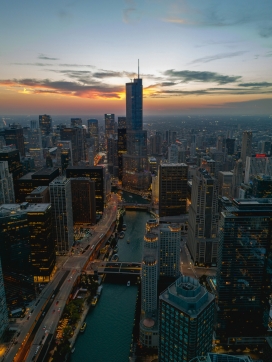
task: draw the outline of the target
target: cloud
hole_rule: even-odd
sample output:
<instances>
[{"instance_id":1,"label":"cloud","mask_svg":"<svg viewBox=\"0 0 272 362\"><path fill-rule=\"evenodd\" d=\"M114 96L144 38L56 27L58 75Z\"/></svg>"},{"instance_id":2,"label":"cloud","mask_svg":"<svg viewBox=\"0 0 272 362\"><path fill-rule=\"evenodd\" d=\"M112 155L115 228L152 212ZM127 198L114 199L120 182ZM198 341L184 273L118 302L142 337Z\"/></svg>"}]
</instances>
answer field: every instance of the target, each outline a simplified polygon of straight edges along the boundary
<instances>
[{"instance_id":1,"label":"cloud","mask_svg":"<svg viewBox=\"0 0 272 362\"><path fill-rule=\"evenodd\" d=\"M272 87L272 83L266 82L253 82L249 83L242 83L238 84L238 86L245 87Z\"/></svg>"},{"instance_id":2,"label":"cloud","mask_svg":"<svg viewBox=\"0 0 272 362\"><path fill-rule=\"evenodd\" d=\"M142 16L143 12L138 9L137 10L137 6L134 0L126 0L127 8L126 7L123 11L123 21L128 24L136 23L140 21Z\"/></svg>"},{"instance_id":3,"label":"cloud","mask_svg":"<svg viewBox=\"0 0 272 362\"><path fill-rule=\"evenodd\" d=\"M38 57L38 59L46 60L50 60L54 61L55 60L59 60L59 58L48 57L43 54L40 54Z\"/></svg>"},{"instance_id":4,"label":"cloud","mask_svg":"<svg viewBox=\"0 0 272 362\"><path fill-rule=\"evenodd\" d=\"M113 98L120 99L121 95L124 91L124 86L111 86L101 83L95 83L86 85L78 82L74 82L61 80L57 81L53 81L49 79L44 79L40 80L33 78L26 78L24 79L16 79L0 80L0 86L7 86L12 89L21 91L21 87L27 89L27 92L32 94L43 93L56 93L62 95L74 96L78 97L87 98Z\"/></svg>"},{"instance_id":5,"label":"cloud","mask_svg":"<svg viewBox=\"0 0 272 362\"><path fill-rule=\"evenodd\" d=\"M96 67L92 65L69 63L64 63L60 64L52 63L43 63L39 62L29 63L21 63L17 62L15 63L11 63L11 65L31 66L36 66L43 67L45 66L50 67L54 66L53 67L59 66L60 67L71 67L80 68L84 67L89 68L94 68ZM53 59L55 58L50 58Z\"/></svg>"},{"instance_id":6,"label":"cloud","mask_svg":"<svg viewBox=\"0 0 272 362\"><path fill-rule=\"evenodd\" d=\"M272 25L267 25L269 26L262 26L259 30L259 35L264 38L267 38L272 37Z\"/></svg>"},{"instance_id":7,"label":"cloud","mask_svg":"<svg viewBox=\"0 0 272 362\"><path fill-rule=\"evenodd\" d=\"M233 52L216 54L212 56L208 56L196 59L193 61L188 64L206 63L217 60L222 59L235 57L247 53L247 51L235 51L237 52Z\"/></svg>"},{"instance_id":8,"label":"cloud","mask_svg":"<svg viewBox=\"0 0 272 362\"><path fill-rule=\"evenodd\" d=\"M185 82L195 81L202 82L214 82L220 84L234 83L241 79L241 76L228 76L213 72L203 71L193 71L187 70L177 71L173 69L168 70L162 73L171 79L175 79L178 80Z\"/></svg>"},{"instance_id":9,"label":"cloud","mask_svg":"<svg viewBox=\"0 0 272 362\"><path fill-rule=\"evenodd\" d=\"M160 19L164 22L167 22L177 24L186 24L187 22L186 20L181 18L175 17L167 17L169 18L164 18Z\"/></svg>"}]
</instances>

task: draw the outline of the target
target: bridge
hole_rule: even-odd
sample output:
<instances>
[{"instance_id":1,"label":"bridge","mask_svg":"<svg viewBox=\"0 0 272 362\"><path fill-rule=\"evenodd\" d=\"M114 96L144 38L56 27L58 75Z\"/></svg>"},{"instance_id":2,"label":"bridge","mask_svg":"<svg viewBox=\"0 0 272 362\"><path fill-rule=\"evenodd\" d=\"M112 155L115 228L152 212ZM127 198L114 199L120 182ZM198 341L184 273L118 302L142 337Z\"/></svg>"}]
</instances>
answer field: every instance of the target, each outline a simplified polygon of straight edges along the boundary
<instances>
[{"instance_id":1,"label":"bridge","mask_svg":"<svg viewBox=\"0 0 272 362\"><path fill-rule=\"evenodd\" d=\"M99 274L112 274L127 275L131 275L140 276L141 270L141 263L131 262L112 262L98 261L99 262L94 261L96 262L91 262L85 270L86 274L93 274L96 272Z\"/></svg>"},{"instance_id":2,"label":"bridge","mask_svg":"<svg viewBox=\"0 0 272 362\"><path fill-rule=\"evenodd\" d=\"M150 203L143 204L133 203L120 203L119 206L124 208L126 209L145 210L150 211L152 207Z\"/></svg>"}]
</instances>

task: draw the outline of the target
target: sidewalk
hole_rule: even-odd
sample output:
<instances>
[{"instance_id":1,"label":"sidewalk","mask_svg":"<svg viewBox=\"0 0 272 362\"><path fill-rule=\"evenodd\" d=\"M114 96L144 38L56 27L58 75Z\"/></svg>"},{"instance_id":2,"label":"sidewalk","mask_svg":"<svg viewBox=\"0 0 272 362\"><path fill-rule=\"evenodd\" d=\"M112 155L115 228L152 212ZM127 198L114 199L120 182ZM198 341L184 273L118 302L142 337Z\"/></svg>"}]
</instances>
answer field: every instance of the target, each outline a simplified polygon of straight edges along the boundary
<instances>
[{"instance_id":1,"label":"sidewalk","mask_svg":"<svg viewBox=\"0 0 272 362\"><path fill-rule=\"evenodd\" d=\"M70 340L70 345L71 349L72 349L75 343L81 327L87 315L90 308L90 305L87 305L87 302L85 302L84 307L84 311L82 313L80 320L78 322L77 327L74 332L74 334Z\"/></svg>"}]
</instances>

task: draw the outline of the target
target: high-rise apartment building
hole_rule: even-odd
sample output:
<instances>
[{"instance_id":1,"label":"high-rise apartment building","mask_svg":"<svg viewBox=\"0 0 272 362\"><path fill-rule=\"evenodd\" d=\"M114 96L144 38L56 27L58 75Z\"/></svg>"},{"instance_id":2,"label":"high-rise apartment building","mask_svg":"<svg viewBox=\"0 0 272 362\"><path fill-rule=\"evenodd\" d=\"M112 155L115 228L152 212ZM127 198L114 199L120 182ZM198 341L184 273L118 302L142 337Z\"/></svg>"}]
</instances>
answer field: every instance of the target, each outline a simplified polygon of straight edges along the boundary
<instances>
[{"instance_id":1,"label":"high-rise apartment building","mask_svg":"<svg viewBox=\"0 0 272 362\"><path fill-rule=\"evenodd\" d=\"M103 213L104 208L104 204L106 201L106 191L105 172L105 168L101 166L96 166L90 167L86 166L84 167L76 166L78 167L73 166L66 168L66 177L69 178L87 177L91 180L95 182L95 187L96 209L96 213L100 213L99 214Z\"/></svg>"},{"instance_id":2,"label":"high-rise apartment building","mask_svg":"<svg viewBox=\"0 0 272 362\"><path fill-rule=\"evenodd\" d=\"M0 337L1 339L3 335L7 328L9 323L8 316L8 312L7 308L5 291L4 284L3 275L2 271L1 258L0 259Z\"/></svg>"},{"instance_id":3,"label":"high-rise apartment building","mask_svg":"<svg viewBox=\"0 0 272 362\"><path fill-rule=\"evenodd\" d=\"M216 266L217 262L218 240L217 238L218 234L218 222L219 218L218 209L218 183L205 169L199 168L192 181L191 204L189 208L188 233L188 238L187 245L195 265L202 266Z\"/></svg>"},{"instance_id":4,"label":"high-rise apartment building","mask_svg":"<svg viewBox=\"0 0 272 362\"><path fill-rule=\"evenodd\" d=\"M245 165L247 156L251 157L252 155L252 132L250 131L244 131L242 137L242 144L241 153L241 157L243 164L244 167Z\"/></svg>"},{"instance_id":5,"label":"high-rise apartment building","mask_svg":"<svg viewBox=\"0 0 272 362\"><path fill-rule=\"evenodd\" d=\"M96 210L95 187L95 182L91 180L87 177L79 177L77 178L71 178L72 203L73 215L73 220L74 224L96 224Z\"/></svg>"},{"instance_id":6,"label":"high-rise apartment building","mask_svg":"<svg viewBox=\"0 0 272 362\"><path fill-rule=\"evenodd\" d=\"M43 115L39 115L39 126L41 130L42 135L45 136L49 135L52 131L52 120L51 116L45 114Z\"/></svg>"},{"instance_id":7,"label":"high-rise apartment building","mask_svg":"<svg viewBox=\"0 0 272 362\"><path fill-rule=\"evenodd\" d=\"M13 203L14 201L14 190L13 179L12 175L9 171L8 166L8 162L6 161L0 161L0 205L4 203Z\"/></svg>"},{"instance_id":8,"label":"high-rise apartment building","mask_svg":"<svg viewBox=\"0 0 272 362\"><path fill-rule=\"evenodd\" d=\"M71 181L64 176L60 176L55 179L49 184L50 194L50 199L52 207L53 221L53 241L54 239L57 254L67 254L74 242L73 227L72 195L71 190Z\"/></svg>"},{"instance_id":9,"label":"high-rise apartment building","mask_svg":"<svg viewBox=\"0 0 272 362\"><path fill-rule=\"evenodd\" d=\"M160 217L165 216L171 216L178 215L186 213L186 200L187 192L188 170L188 165L180 163L182 164L161 164L159 167L159 213Z\"/></svg>"},{"instance_id":10,"label":"high-rise apartment building","mask_svg":"<svg viewBox=\"0 0 272 362\"><path fill-rule=\"evenodd\" d=\"M126 83L126 125L127 153L123 155L123 175L122 182L124 187L141 190L146 190L149 188L151 180L150 173L146 170L148 169L147 152L147 132L143 130L143 94L142 79L138 78L130 83Z\"/></svg>"},{"instance_id":11,"label":"high-rise apartment building","mask_svg":"<svg viewBox=\"0 0 272 362\"><path fill-rule=\"evenodd\" d=\"M175 283L171 284L159 297L160 308L159 315L159 353L158 357L160 362L170 362L168 361L179 362L181 361L188 362L196 356L205 355L212 350L212 342L215 308L215 299L214 295L210 293L194 278L184 276L180 276Z\"/></svg>"},{"instance_id":12,"label":"high-rise apartment building","mask_svg":"<svg viewBox=\"0 0 272 362\"><path fill-rule=\"evenodd\" d=\"M234 199L232 207L227 207L221 213L221 218L219 224L219 241L218 264L216 282L218 306L217 334L221 341L226 341L231 337L250 337L261 336L265 334L269 322L269 318L271 291L271 279L272 251L271 237L272 219L272 206L271 199Z\"/></svg>"}]
</instances>

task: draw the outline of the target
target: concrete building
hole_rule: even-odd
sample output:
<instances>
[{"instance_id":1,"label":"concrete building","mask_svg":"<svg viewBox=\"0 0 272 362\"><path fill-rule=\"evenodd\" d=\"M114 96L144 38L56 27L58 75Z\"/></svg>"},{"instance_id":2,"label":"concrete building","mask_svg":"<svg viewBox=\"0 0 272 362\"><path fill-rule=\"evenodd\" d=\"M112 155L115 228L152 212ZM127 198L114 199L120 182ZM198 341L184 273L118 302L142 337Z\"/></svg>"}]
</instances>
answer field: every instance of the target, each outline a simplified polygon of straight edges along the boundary
<instances>
[{"instance_id":1,"label":"concrete building","mask_svg":"<svg viewBox=\"0 0 272 362\"><path fill-rule=\"evenodd\" d=\"M2 269L1 261L1 257L0 260L0 340L8 327L9 323L8 317L8 313L6 301L5 289L4 285Z\"/></svg>"},{"instance_id":2,"label":"concrete building","mask_svg":"<svg viewBox=\"0 0 272 362\"><path fill-rule=\"evenodd\" d=\"M60 176L55 179L49 184L50 194L50 199L52 207L53 219L53 241L54 239L57 254L67 254L74 242L73 225L72 199L71 186L71 181L64 176Z\"/></svg>"},{"instance_id":3,"label":"concrete building","mask_svg":"<svg viewBox=\"0 0 272 362\"><path fill-rule=\"evenodd\" d=\"M14 190L13 179L12 175L9 171L8 166L8 162L6 161L0 161L0 205L4 203L14 203L15 196L14 195Z\"/></svg>"},{"instance_id":4,"label":"concrete building","mask_svg":"<svg viewBox=\"0 0 272 362\"><path fill-rule=\"evenodd\" d=\"M50 203L50 199L49 188L48 186L39 186L36 188L25 198L26 202L31 203Z\"/></svg>"},{"instance_id":5,"label":"concrete building","mask_svg":"<svg viewBox=\"0 0 272 362\"><path fill-rule=\"evenodd\" d=\"M43 115L39 115L39 126L41 130L43 136L45 136L49 135L52 131L52 120L51 116L45 114Z\"/></svg>"},{"instance_id":6,"label":"concrete building","mask_svg":"<svg viewBox=\"0 0 272 362\"><path fill-rule=\"evenodd\" d=\"M242 137L242 141L241 156L242 164L243 162L243 167L245 167L246 161L246 157L251 157L252 155L252 132L250 131L244 131Z\"/></svg>"},{"instance_id":7,"label":"concrete building","mask_svg":"<svg viewBox=\"0 0 272 362\"><path fill-rule=\"evenodd\" d=\"M159 216L171 216L178 215L186 213L186 200L187 192L188 170L188 166L185 164L175 164L161 164L159 167Z\"/></svg>"},{"instance_id":8,"label":"concrete building","mask_svg":"<svg viewBox=\"0 0 272 362\"><path fill-rule=\"evenodd\" d=\"M168 163L178 163L179 149L178 145L174 144L171 144L168 148Z\"/></svg>"},{"instance_id":9,"label":"concrete building","mask_svg":"<svg viewBox=\"0 0 272 362\"><path fill-rule=\"evenodd\" d=\"M191 204L189 208L188 233L188 238L187 245L194 262L198 266L216 266L217 262L218 238L217 240L219 214L218 213L218 185L217 180L210 176L208 172L200 167L196 174L193 178L192 183Z\"/></svg>"},{"instance_id":10,"label":"concrete building","mask_svg":"<svg viewBox=\"0 0 272 362\"><path fill-rule=\"evenodd\" d=\"M219 171L218 174L218 192L219 196L231 197L232 193L232 184L233 172L227 171Z\"/></svg>"},{"instance_id":11,"label":"concrete building","mask_svg":"<svg viewBox=\"0 0 272 362\"><path fill-rule=\"evenodd\" d=\"M245 169L245 173L244 182L248 183L253 180L256 175L260 174L264 174L270 176L272 176L272 157L267 157L263 154L258 155L258 154L254 157L246 157Z\"/></svg>"},{"instance_id":12,"label":"concrete building","mask_svg":"<svg viewBox=\"0 0 272 362\"><path fill-rule=\"evenodd\" d=\"M204 355L211 351L215 309L215 299L214 295L208 292L196 279L189 277L181 276L162 293L159 297L160 308L159 315L159 351L158 358L160 362L170 362L168 361L178 362L182 361L189 362L193 357Z\"/></svg>"}]
</instances>

